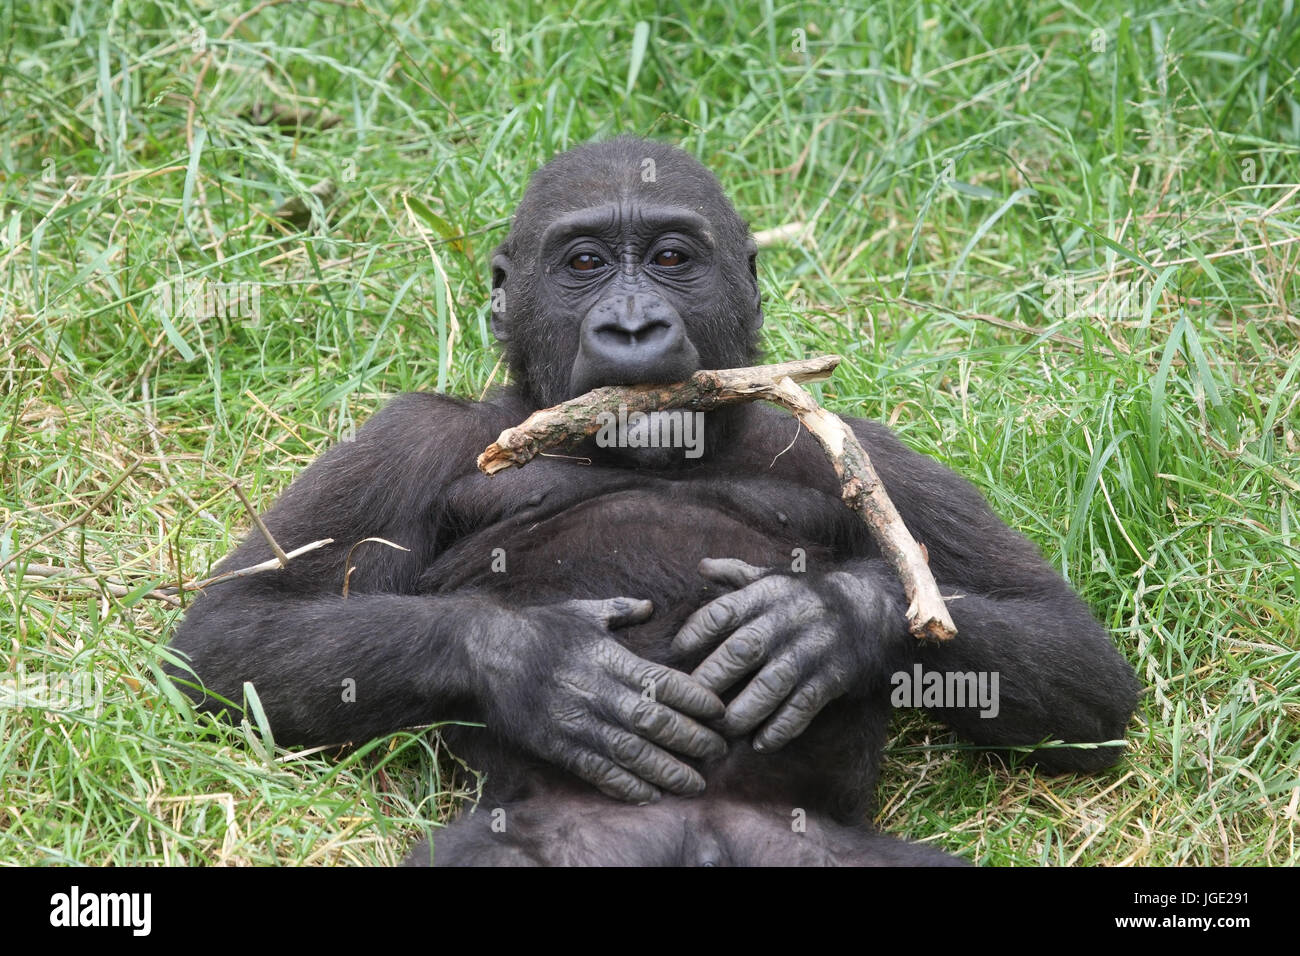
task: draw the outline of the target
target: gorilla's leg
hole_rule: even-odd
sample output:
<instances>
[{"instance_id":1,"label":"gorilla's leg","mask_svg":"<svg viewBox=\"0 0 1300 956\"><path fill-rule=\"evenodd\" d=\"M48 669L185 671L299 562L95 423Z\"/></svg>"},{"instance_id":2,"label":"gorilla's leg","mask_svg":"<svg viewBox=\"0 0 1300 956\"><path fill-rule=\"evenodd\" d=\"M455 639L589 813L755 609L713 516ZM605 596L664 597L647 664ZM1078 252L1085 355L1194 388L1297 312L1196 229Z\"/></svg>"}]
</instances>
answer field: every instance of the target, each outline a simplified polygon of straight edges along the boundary
<instances>
[{"instance_id":1,"label":"gorilla's leg","mask_svg":"<svg viewBox=\"0 0 1300 956\"><path fill-rule=\"evenodd\" d=\"M687 823L691 816L680 810L693 802L669 798L670 808L658 804L639 806L617 803L599 794L565 794L534 797L500 807L479 806L473 813L466 812L432 837L432 865L441 866L666 866L681 863ZM422 841L403 864L411 866L431 865L429 841Z\"/></svg>"},{"instance_id":2,"label":"gorilla's leg","mask_svg":"<svg viewBox=\"0 0 1300 956\"><path fill-rule=\"evenodd\" d=\"M550 865L609 866L962 866L965 861L932 847L908 842L861 827L847 826L813 816L803 818L784 809L730 801L667 797L651 806L622 805L597 794L564 794L530 798L517 804L468 812L433 836L432 862L439 866L527 866ZM431 864L429 841L422 841L404 863L411 867Z\"/></svg>"},{"instance_id":3,"label":"gorilla's leg","mask_svg":"<svg viewBox=\"0 0 1300 956\"><path fill-rule=\"evenodd\" d=\"M703 832L711 834L717 845L713 848L721 864L743 866L963 866L967 862L937 848L907 841L871 830L867 825L847 826L818 816L782 808L723 802L709 807Z\"/></svg>"}]
</instances>

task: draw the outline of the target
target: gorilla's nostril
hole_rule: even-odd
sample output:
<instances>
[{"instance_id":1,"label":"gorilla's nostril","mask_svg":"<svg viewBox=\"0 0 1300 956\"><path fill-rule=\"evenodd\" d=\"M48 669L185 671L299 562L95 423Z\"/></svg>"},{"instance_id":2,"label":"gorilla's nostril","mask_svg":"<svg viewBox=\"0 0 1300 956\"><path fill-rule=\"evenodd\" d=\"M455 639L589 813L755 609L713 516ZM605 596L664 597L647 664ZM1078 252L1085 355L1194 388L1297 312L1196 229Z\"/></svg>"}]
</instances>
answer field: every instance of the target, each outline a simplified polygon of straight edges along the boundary
<instances>
[{"instance_id":1,"label":"gorilla's nostril","mask_svg":"<svg viewBox=\"0 0 1300 956\"><path fill-rule=\"evenodd\" d=\"M688 336L681 316L663 296L647 293L627 296L620 292L603 298L590 308L580 325L578 351L573 363L569 386L575 395L602 385L682 381L700 366L698 352Z\"/></svg>"}]
</instances>

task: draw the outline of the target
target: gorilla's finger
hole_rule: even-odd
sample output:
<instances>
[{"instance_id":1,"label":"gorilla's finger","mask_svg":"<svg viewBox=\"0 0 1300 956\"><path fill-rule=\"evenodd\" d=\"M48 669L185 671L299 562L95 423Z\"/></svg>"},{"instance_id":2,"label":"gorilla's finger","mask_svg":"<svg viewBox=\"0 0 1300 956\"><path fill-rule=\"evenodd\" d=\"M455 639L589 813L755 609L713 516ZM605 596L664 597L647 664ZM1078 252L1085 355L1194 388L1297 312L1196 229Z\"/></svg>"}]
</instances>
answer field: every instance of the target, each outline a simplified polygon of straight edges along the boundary
<instances>
[{"instance_id":1,"label":"gorilla's finger","mask_svg":"<svg viewBox=\"0 0 1300 956\"><path fill-rule=\"evenodd\" d=\"M719 597L705 605L690 616L674 638L671 649L674 653L687 654L704 650L716 644L718 640L743 625L766 607L765 596L752 588L745 588Z\"/></svg>"},{"instance_id":2,"label":"gorilla's finger","mask_svg":"<svg viewBox=\"0 0 1300 956\"><path fill-rule=\"evenodd\" d=\"M644 804L657 801L661 795L657 789L616 764L607 758L589 750L577 750L564 762L569 770L607 795L619 800L631 803Z\"/></svg>"},{"instance_id":3,"label":"gorilla's finger","mask_svg":"<svg viewBox=\"0 0 1300 956\"><path fill-rule=\"evenodd\" d=\"M726 707L713 691L680 671L644 660L611 638L607 638L595 646L596 660L612 675L625 685L644 694L648 692L651 698L690 716L702 719L715 719L724 713Z\"/></svg>"},{"instance_id":4,"label":"gorilla's finger","mask_svg":"<svg viewBox=\"0 0 1300 956\"><path fill-rule=\"evenodd\" d=\"M612 757L622 766L643 780L676 794L688 796L699 794L705 790L705 780L696 770L643 738L621 728L611 725L604 725L600 731L602 742Z\"/></svg>"},{"instance_id":5,"label":"gorilla's finger","mask_svg":"<svg viewBox=\"0 0 1300 956\"><path fill-rule=\"evenodd\" d=\"M737 630L694 671L692 677L704 687L716 693L722 693L742 677L756 669L763 664L769 654L768 641L770 629L752 623Z\"/></svg>"},{"instance_id":6,"label":"gorilla's finger","mask_svg":"<svg viewBox=\"0 0 1300 956\"><path fill-rule=\"evenodd\" d=\"M577 612L593 617L611 629L623 626L642 623L653 615L653 603L647 600L621 596L602 600L576 600L565 602L565 606Z\"/></svg>"},{"instance_id":7,"label":"gorilla's finger","mask_svg":"<svg viewBox=\"0 0 1300 956\"><path fill-rule=\"evenodd\" d=\"M786 660L778 659L767 664L729 705L724 720L724 732L729 736L736 736L750 732L775 711L790 695L798 681L798 673L794 664Z\"/></svg>"},{"instance_id":8,"label":"gorilla's finger","mask_svg":"<svg viewBox=\"0 0 1300 956\"><path fill-rule=\"evenodd\" d=\"M770 753L781 749L805 731L815 717L837 695L831 688L816 683L812 683L802 687L792 695L787 703L754 738L753 747L760 752Z\"/></svg>"},{"instance_id":9,"label":"gorilla's finger","mask_svg":"<svg viewBox=\"0 0 1300 956\"><path fill-rule=\"evenodd\" d=\"M769 573L769 569L754 566L738 559L728 558L706 558L699 561L698 572L712 582L735 589L741 588L760 579Z\"/></svg>"},{"instance_id":10,"label":"gorilla's finger","mask_svg":"<svg viewBox=\"0 0 1300 956\"><path fill-rule=\"evenodd\" d=\"M643 695L628 691L619 708L625 724L645 738L675 753L703 759L718 758L726 752L726 741L720 734L660 703Z\"/></svg>"}]
</instances>

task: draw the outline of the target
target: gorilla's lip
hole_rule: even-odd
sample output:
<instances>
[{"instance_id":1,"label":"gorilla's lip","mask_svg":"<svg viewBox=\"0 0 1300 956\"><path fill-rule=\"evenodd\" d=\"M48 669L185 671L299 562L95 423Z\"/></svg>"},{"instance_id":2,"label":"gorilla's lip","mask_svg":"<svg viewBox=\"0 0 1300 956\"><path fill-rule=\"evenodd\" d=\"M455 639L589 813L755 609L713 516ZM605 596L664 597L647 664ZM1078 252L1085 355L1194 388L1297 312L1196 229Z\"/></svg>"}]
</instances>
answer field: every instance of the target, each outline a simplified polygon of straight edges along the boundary
<instances>
[{"instance_id":1,"label":"gorilla's lip","mask_svg":"<svg viewBox=\"0 0 1300 956\"><path fill-rule=\"evenodd\" d=\"M635 330L630 330L613 323L606 324L593 330L594 336L613 346L636 346L650 344L670 334L672 327L667 321L655 321Z\"/></svg>"},{"instance_id":2,"label":"gorilla's lip","mask_svg":"<svg viewBox=\"0 0 1300 956\"><path fill-rule=\"evenodd\" d=\"M571 400L596 389L607 387L617 387L628 388L640 386L660 386L677 384L688 380L701 367L697 364L688 368L634 377L611 372L590 378L581 382L576 382L571 385L571 393L565 400ZM574 392L573 387L581 387Z\"/></svg>"}]
</instances>

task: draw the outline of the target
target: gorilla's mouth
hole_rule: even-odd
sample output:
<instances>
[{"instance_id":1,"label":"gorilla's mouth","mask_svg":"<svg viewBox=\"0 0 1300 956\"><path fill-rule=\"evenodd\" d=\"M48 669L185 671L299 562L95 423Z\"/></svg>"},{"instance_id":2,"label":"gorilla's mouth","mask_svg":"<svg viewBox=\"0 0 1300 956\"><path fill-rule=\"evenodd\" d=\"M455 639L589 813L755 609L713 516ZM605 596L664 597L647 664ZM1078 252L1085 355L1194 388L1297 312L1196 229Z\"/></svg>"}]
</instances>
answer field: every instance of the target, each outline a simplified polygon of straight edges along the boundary
<instances>
[{"instance_id":1,"label":"gorilla's mouth","mask_svg":"<svg viewBox=\"0 0 1300 956\"><path fill-rule=\"evenodd\" d=\"M665 321L653 321L635 330L631 330L612 324L594 330L595 337L601 345L619 348L652 344L664 339L672 332L672 325Z\"/></svg>"}]
</instances>

